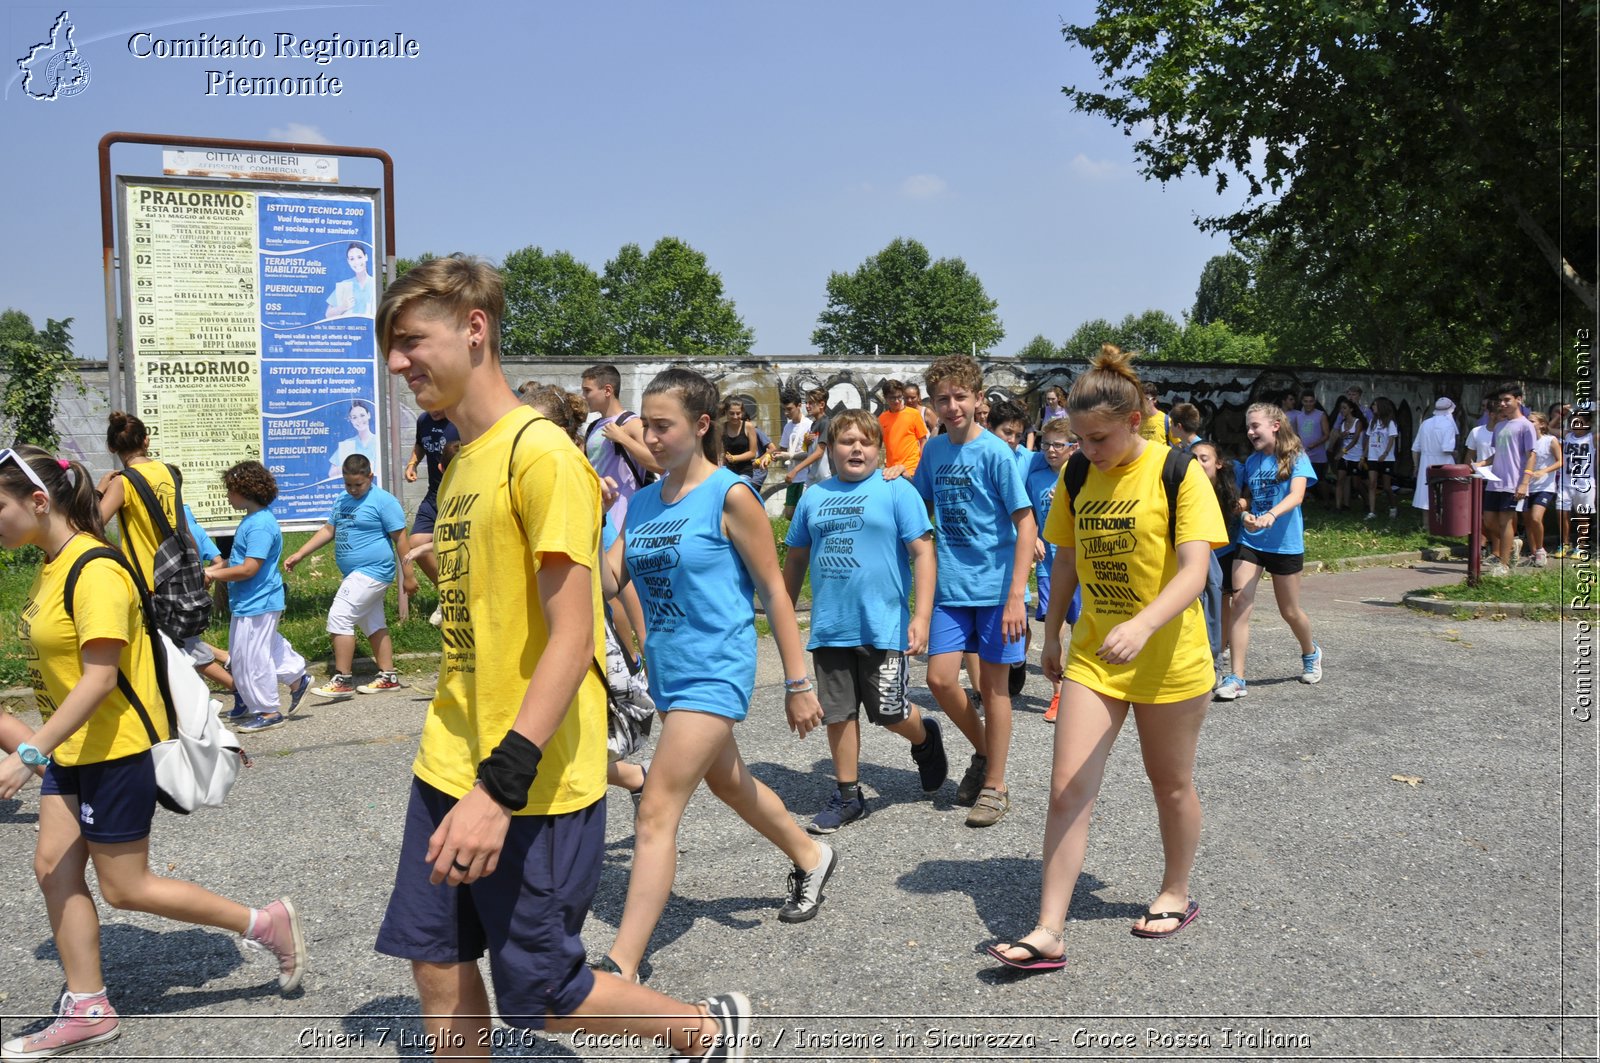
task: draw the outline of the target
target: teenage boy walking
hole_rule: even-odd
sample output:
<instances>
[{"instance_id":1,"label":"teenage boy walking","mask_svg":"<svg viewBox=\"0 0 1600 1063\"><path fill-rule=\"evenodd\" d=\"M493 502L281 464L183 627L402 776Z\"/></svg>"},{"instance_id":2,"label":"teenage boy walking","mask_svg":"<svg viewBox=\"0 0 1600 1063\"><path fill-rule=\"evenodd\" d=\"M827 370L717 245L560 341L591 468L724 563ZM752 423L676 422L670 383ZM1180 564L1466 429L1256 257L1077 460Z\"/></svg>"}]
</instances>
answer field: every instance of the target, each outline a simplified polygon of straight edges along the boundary
<instances>
[{"instance_id":1,"label":"teenage boy walking","mask_svg":"<svg viewBox=\"0 0 1600 1063\"><path fill-rule=\"evenodd\" d=\"M663 471L644 442L643 424L636 413L625 408L620 401L620 372L614 365L600 364L584 370L580 380L581 393L588 409L597 416L584 430L584 447L587 457L599 476L614 481L618 496L609 512L612 520L619 529L624 526L628 502L640 487Z\"/></svg>"},{"instance_id":2,"label":"teenage boy walking","mask_svg":"<svg viewBox=\"0 0 1600 1063\"><path fill-rule=\"evenodd\" d=\"M329 682L310 691L323 698L342 700L359 693L382 693L400 688L385 612L385 594L396 573L396 559L400 558L403 594L412 595L418 589L411 561L405 559L405 515L396 497L374 484L370 462L366 455L354 454L344 459L341 469L346 492L337 499L326 524L284 561L285 570L292 571L302 560L332 540L335 544L335 560L344 578L328 613L327 628L333 645L334 673ZM377 678L358 687L352 678L357 628L366 636L378 668Z\"/></svg>"},{"instance_id":3,"label":"teenage boy walking","mask_svg":"<svg viewBox=\"0 0 1600 1063\"><path fill-rule=\"evenodd\" d=\"M630 1033L702 1059L746 1059L751 1005L741 993L724 993L693 1006L587 966L579 932L592 902L605 852L606 701L595 648L602 643L598 559L601 514L599 477L561 431L520 403L505 381L498 354L504 295L498 271L481 261L457 255L420 264L385 290L376 325L390 372L402 376L423 408L443 410L460 431L463 442L441 485L436 535L445 609L441 678L424 724L393 893L378 936L377 951L411 961L427 1032L454 1054L490 1055L489 998L476 962L487 950L501 1019L513 1027Z\"/></svg>"},{"instance_id":4,"label":"teenage boy walking","mask_svg":"<svg viewBox=\"0 0 1600 1063\"><path fill-rule=\"evenodd\" d=\"M944 711L973 745L974 754L957 790L956 803L973 806L966 825L978 828L996 823L1010 808L1005 774L1012 722L1008 679L1010 666L1024 660L1027 623L1024 601L1037 531L1019 467L1008 445L983 427L976 414L983 381L978 364L967 355L937 358L924 377L945 432L927 443L913 483L936 516L937 589L929 636L928 686ZM978 684L985 712L981 719L959 680L963 652L977 652L980 662Z\"/></svg>"},{"instance_id":5,"label":"teenage boy walking","mask_svg":"<svg viewBox=\"0 0 1600 1063\"><path fill-rule=\"evenodd\" d=\"M1508 574L1513 561L1516 516L1527 497L1534 463L1537 432L1533 425L1521 412L1521 388L1512 382L1495 389L1490 395L1491 413L1500 416L1493 429L1494 452L1490 468L1498 482L1492 482L1484 492L1483 506L1485 525L1491 537L1490 547L1498 562L1490 566L1489 574L1499 576Z\"/></svg>"},{"instance_id":6,"label":"teenage boy walking","mask_svg":"<svg viewBox=\"0 0 1600 1063\"><path fill-rule=\"evenodd\" d=\"M925 653L935 591L935 554L926 509L914 488L904 479L886 481L877 471L883 434L866 411L850 410L834 416L827 441L836 475L801 498L787 535L784 581L791 600L797 600L808 571L811 579L812 619L810 645L838 790L806 829L822 836L868 814L868 805L859 785L860 710L864 705L870 721L908 739L924 793L937 791L949 774L939 724L907 699L908 655ZM910 610L913 564L915 568L916 612Z\"/></svg>"}]
</instances>

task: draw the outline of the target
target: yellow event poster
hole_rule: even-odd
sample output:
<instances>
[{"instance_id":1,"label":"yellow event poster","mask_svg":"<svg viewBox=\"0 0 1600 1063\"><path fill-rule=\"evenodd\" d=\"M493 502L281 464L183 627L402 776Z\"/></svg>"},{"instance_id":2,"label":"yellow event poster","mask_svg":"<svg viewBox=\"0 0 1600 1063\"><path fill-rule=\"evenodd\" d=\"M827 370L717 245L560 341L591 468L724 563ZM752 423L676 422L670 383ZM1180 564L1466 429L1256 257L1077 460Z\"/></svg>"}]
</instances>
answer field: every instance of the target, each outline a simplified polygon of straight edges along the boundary
<instances>
[{"instance_id":1,"label":"yellow event poster","mask_svg":"<svg viewBox=\"0 0 1600 1063\"><path fill-rule=\"evenodd\" d=\"M260 303L257 288L257 195L246 190L126 186L127 273L131 302L129 336L134 352L136 401L140 416L151 428L152 456L185 470L185 500L201 524L228 524L238 519L221 487L220 473L236 460L261 457Z\"/></svg>"}]
</instances>

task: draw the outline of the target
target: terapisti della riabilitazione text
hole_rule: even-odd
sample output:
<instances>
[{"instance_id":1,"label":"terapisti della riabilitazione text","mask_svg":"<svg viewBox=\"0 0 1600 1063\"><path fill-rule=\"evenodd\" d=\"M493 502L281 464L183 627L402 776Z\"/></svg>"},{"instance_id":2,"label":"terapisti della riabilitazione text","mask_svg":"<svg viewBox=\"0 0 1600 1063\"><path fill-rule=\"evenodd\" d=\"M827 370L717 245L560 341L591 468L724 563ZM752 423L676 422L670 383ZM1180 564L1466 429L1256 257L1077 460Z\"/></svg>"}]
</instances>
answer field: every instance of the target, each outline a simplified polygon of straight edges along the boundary
<instances>
[{"instance_id":1,"label":"terapisti della riabilitazione text","mask_svg":"<svg viewBox=\"0 0 1600 1063\"><path fill-rule=\"evenodd\" d=\"M191 37L163 37L141 30L128 37L127 49L134 58L144 60L210 60L219 59L308 61L318 66L326 66L335 60L416 59L422 55L421 42L399 31L382 37L351 37L338 33L316 38L288 32L276 32L267 37L254 37L247 34L226 37L203 31ZM342 78L321 70L314 75L253 75L229 69L206 69L204 96L340 96L346 86Z\"/></svg>"}]
</instances>

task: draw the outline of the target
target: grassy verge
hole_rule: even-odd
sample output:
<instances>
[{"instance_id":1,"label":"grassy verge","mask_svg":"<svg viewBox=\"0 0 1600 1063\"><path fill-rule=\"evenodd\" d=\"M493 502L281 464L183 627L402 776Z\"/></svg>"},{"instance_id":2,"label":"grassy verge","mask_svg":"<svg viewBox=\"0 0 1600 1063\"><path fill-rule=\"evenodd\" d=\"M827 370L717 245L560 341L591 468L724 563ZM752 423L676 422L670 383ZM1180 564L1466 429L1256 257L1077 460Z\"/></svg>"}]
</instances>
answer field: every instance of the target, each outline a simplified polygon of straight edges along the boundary
<instances>
[{"instance_id":1,"label":"grassy verge","mask_svg":"<svg viewBox=\"0 0 1600 1063\"><path fill-rule=\"evenodd\" d=\"M1363 520L1365 513L1350 511L1341 512L1315 505L1305 507L1305 561L1336 561L1360 556L1419 551L1426 546L1448 545L1461 541L1429 535L1426 530L1424 513L1402 503L1394 519L1381 515L1370 521Z\"/></svg>"},{"instance_id":2,"label":"grassy verge","mask_svg":"<svg viewBox=\"0 0 1600 1063\"><path fill-rule=\"evenodd\" d=\"M1427 588L1413 593L1446 601L1458 601L1464 603L1518 603L1536 608L1527 614L1530 618L1553 619L1559 616L1562 605L1572 600L1579 591L1578 565L1562 566L1554 560L1546 569L1517 568L1510 575L1501 577L1484 575L1476 587L1468 586L1465 580L1459 583Z\"/></svg>"}]
</instances>

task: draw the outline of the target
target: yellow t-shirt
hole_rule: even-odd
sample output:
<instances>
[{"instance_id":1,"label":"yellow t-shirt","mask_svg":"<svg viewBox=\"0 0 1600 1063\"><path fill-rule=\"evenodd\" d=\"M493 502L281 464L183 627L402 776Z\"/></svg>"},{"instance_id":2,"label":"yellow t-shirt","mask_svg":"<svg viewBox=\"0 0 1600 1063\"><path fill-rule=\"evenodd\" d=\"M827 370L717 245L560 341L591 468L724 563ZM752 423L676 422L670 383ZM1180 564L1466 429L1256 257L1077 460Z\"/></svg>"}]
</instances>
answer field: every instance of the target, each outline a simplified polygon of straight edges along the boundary
<instances>
[{"instance_id":1,"label":"yellow t-shirt","mask_svg":"<svg viewBox=\"0 0 1600 1063\"><path fill-rule=\"evenodd\" d=\"M161 740L168 738L166 712L161 698L139 598L129 574L110 558L90 560L81 571L74 592L74 616L67 616L63 598L67 577L74 561L86 551L104 544L84 533L70 540L58 556L39 568L18 621L18 636L29 656L29 678L41 716L47 720L83 678L80 646L93 639L111 639L124 643L118 664L144 705ZM141 753L151 746L148 734L133 707L119 690L112 690L87 722L51 753L54 761L66 767L93 764Z\"/></svg>"},{"instance_id":2,"label":"yellow t-shirt","mask_svg":"<svg viewBox=\"0 0 1600 1063\"><path fill-rule=\"evenodd\" d=\"M595 646L604 646L598 558L601 512L598 476L564 433L525 406L502 417L485 435L463 446L446 470L438 494L434 538L440 575L443 655L440 681L426 718L414 769L417 778L457 798L473 787L479 762L492 752L512 726L548 639L549 625L538 596L537 573L543 554L563 554L589 569L592 578ZM524 816L556 814L583 809L605 796L607 756L606 696L601 678L590 668L562 723L546 746ZM512 441L527 422L535 421L516 444L518 521L507 479Z\"/></svg>"},{"instance_id":3,"label":"yellow t-shirt","mask_svg":"<svg viewBox=\"0 0 1600 1063\"><path fill-rule=\"evenodd\" d=\"M122 528L124 553L140 572L147 588L153 590L153 561L155 552L162 540L157 534L151 517L134 486L125 477L122 484L124 495L118 514ZM183 526L183 521L175 506L176 487L169 469L163 462L149 461L130 467L134 474L144 477L171 526L176 529Z\"/></svg>"},{"instance_id":4,"label":"yellow t-shirt","mask_svg":"<svg viewBox=\"0 0 1600 1063\"><path fill-rule=\"evenodd\" d=\"M1147 607L1177 572L1177 555L1168 537L1169 520L1161 472L1169 446L1150 442L1135 461L1106 474L1092 467L1073 507L1064 489L1059 489L1046 523L1044 538L1058 547L1076 549L1076 569L1083 594L1081 617L1073 628L1065 676L1104 694L1140 703L1167 703L1185 700L1211 690L1215 680L1202 608L1198 598L1152 635L1139 655L1125 665L1110 665L1095 655L1110 630ZM1204 541L1214 547L1226 544L1227 537L1214 489L1197 461L1189 464L1178 494L1177 542Z\"/></svg>"},{"instance_id":5,"label":"yellow t-shirt","mask_svg":"<svg viewBox=\"0 0 1600 1063\"><path fill-rule=\"evenodd\" d=\"M1169 414L1159 411L1153 415L1142 418L1139 428L1139 434L1147 440L1170 446L1176 444L1178 440L1172 431L1172 424Z\"/></svg>"}]
</instances>

